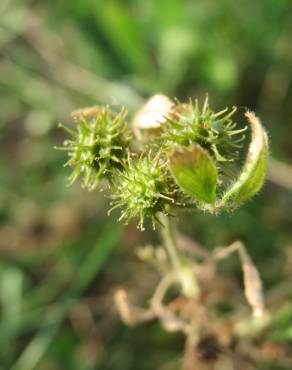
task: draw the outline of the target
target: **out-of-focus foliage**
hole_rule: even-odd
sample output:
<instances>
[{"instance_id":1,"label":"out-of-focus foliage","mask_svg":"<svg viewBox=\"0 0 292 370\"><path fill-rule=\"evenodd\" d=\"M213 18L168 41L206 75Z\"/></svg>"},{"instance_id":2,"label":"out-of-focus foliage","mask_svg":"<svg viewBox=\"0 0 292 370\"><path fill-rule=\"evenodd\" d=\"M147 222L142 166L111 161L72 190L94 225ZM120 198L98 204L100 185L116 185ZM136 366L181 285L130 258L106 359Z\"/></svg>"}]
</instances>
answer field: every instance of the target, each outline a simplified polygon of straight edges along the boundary
<instances>
[{"instance_id":1,"label":"out-of-focus foliage","mask_svg":"<svg viewBox=\"0 0 292 370\"><path fill-rule=\"evenodd\" d=\"M183 350L183 338L163 333L155 323L132 329L125 328L114 313L112 291L122 282L129 286L141 301L146 298L157 277L135 259L133 247L155 236L139 234L131 224L118 243L121 227L105 216L104 199L97 193L88 194L75 186L66 189L68 170L60 168L66 156L51 149L63 141L63 136L56 128L58 121L69 123L69 113L76 108L100 103L125 104L133 112L148 96L158 92L184 99L190 96L203 97L208 92L213 105L223 106L238 105L256 110L269 132L272 155L290 164L292 160L292 4L290 0L247 1L175 0L60 0L1 0L0 5L0 218L0 294L1 310L0 333L0 369L27 370L94 370L129 370L170 369L179 359ZM180 215L180 227L194 239L210 248L239 238L246 244L262 275L269 307L275 320L265 334L265 342L255 339L260 369L291 369L292 320L291 316L292 244L292 195L290 191L268 181L260 195L232 215L212 216L196 213ZM239 294L224 297L231 307L222 307L222 312L244 308L241 292L239 265L233 259L224 265L224 274L232 279Z\"/></svg>"}]
</instances>

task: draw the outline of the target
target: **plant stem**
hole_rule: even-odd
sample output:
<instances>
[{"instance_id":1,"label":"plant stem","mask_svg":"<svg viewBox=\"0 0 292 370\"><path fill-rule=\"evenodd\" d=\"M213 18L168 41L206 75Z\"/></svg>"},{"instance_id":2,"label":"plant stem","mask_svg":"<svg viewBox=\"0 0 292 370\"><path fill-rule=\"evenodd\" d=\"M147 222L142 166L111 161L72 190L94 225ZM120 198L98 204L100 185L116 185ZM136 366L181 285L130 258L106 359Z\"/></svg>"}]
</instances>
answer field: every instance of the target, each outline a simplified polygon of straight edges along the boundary
<instances>
[{"instance_id":1,"label":"plant stem","mask_svg":"<svg viewBox=\"0 0 292 370\"><path fill-rule=\"evenodd\" d=\"M169 217L160 213L159 218L161 224L160 231L164 244L165 249L166 249L176 277L179 282L181 286L182 294L189 298L197 298L199 294L200 289L195 276L192 270L183 265L180 256L172 226Z\"/></svg>"},{"instance_id":2,"label":"plant stem","mask_svg":"<svg viewBox=\"0 0 292 370\"><path fill-rule=\"evenodd\" d=\"M159 214L159 219L161 223L160 231L164 244L165 248L167 251L170 260L174 270L178 276L181 269L181 262L178 253L177 243L176 242L172 227L169 217L163 214Z\"/></svg>"}]
</instances>

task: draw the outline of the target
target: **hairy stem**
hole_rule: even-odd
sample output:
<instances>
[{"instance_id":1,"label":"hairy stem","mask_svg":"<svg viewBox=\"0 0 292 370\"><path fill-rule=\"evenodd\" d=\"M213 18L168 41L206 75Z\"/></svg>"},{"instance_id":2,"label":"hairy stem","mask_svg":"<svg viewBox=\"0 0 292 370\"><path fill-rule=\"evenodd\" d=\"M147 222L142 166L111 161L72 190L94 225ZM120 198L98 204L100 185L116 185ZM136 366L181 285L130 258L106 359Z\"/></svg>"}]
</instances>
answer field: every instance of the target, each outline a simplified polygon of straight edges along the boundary
<instances>
[{"instance_id":1,"label":"hairy stem","mask_svg":"<svg viewBox=\"0 0 292 370\"><path fill-rule=\"evenodd\" d=\"M180 283L182 292L183 295L189 298L194 298L198 297L199 291L199 287L194 273L190 267L184 265L180 256L175 237L172 225L168 216L161 214L160 213L159 218L161 224L160 231L164 244L164 246L167 252L175 274L176 279Z\"/></svg>"},{"instance_id":2,"label":"hairy stem","mask_svg":"<svg viewBox=\"0 0 292 370\"><path fill-rule=\"evenodd\" d=\"M161 221L160 233L163 240L165 249L166 249L171 263L175 272L178 276L181 269L181 263L180 258L178 254L178 250L176 240L174 235L173 230L169 217L163 214L160 214L159 217L160 223Z\"/></svg>"}]
</instances>

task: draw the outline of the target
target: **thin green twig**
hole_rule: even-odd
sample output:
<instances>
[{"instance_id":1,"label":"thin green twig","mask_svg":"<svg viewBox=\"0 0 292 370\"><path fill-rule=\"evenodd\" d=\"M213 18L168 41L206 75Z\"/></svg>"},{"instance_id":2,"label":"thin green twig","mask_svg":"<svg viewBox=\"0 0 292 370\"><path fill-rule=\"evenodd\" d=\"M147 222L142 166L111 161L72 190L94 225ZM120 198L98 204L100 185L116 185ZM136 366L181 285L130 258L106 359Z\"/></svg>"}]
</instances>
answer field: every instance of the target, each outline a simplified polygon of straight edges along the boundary
<instances>
[{"instance_id":1,"label":"thin green twig","mask_svg":"<svg viewBox=\"0 0 292 370\"><path fill-rule=\"evenodd\" d=\"M164 246L167 251L170 260L174 270L178 277L181 269L181 262L180 258L178 254L178 250L176 240L173 232L173 228L170 221L169 217L163 214L159 214L159 219L161 223L160 229L160 233L164 244Z\"/></svg>"}]
</instances>

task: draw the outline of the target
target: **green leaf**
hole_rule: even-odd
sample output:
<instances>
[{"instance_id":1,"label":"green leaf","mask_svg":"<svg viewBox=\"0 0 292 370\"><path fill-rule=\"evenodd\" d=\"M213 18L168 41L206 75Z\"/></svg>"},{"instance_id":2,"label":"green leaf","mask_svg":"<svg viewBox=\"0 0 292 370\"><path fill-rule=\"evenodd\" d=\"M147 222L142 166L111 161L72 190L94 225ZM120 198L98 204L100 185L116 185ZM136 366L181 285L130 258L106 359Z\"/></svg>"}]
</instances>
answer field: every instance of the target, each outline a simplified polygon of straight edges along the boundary
<instances>
[{"instance_id":1,"label":"green leaf","mask_svg":"<svg viewBox=\"0 0 292 370\"><path fill-rule=\"evenodd\" d=\"M214 161L207 151L198 145L194 145L189 148L175 150L171 155L169 159L170 161L170 170L176 182L185 192L198 201L210 204L214 204L216 197L217 169Z\"/></svg>"},{"instance_id":2,"label":"green leaf","mask_svg":"<svg viewBox=\"0 0 292 370\"><path fill-rule=\"evenodd\" d=\"M263 185L267 169L268 145L268 140L267 135L260 121L253 112L246 111L245 115L251 127L252 132L252 136L245 163L242 171L237 181L227 190L220 203L220 207L226 207L233 209L239 206L257 193Z\"/></svg>"}]
</instances>

